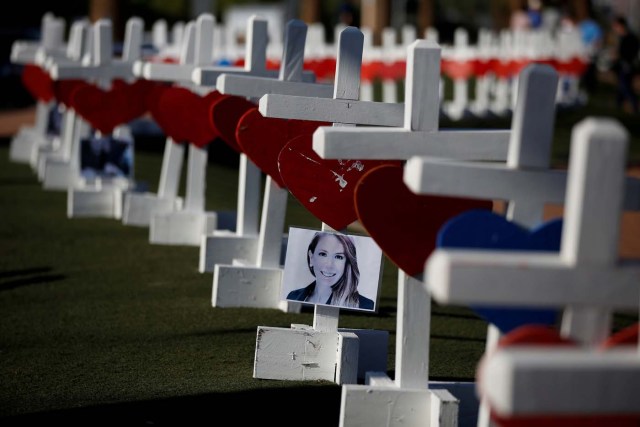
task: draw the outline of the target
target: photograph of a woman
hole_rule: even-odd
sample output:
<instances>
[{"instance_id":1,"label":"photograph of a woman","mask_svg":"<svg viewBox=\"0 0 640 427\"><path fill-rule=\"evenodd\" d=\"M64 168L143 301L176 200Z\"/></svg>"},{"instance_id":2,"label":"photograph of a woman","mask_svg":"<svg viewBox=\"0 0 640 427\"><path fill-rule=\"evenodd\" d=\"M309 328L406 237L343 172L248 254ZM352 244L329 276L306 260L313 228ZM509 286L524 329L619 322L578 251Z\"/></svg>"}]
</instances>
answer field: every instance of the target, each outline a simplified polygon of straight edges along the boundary
<instances>
[{"instance_id":1,"label":"photograph of a woman","mask_svg":"<svg viewBox=\"0 0 640 427\"><path fill-rule=\"evenodd\" d=\"M375 307L381 267L382 253L372 239L364 236L352 236L334 232L290 228L285 262L283 284L285 299L313 304L328 305L372 311Z\"/></svg>"}]
</instances>

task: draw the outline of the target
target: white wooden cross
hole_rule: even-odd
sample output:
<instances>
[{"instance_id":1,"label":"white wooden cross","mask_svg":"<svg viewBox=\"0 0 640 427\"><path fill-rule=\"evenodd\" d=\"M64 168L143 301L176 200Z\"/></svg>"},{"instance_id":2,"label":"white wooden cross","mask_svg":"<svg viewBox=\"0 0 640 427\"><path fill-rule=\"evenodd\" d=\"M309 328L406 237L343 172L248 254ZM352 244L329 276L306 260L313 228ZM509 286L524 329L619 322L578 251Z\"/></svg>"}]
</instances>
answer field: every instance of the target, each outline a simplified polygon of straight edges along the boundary
<instances>
[{"instance_id":1,"label":"white wooden cross","mask_svg":"<svg viewBox=\"0 0 640 427\"><path fill-rule=\"evenodd\" d=\"M281 300L281 283L282 279L281 256L288 191L278 186L271 177L266 177L259 236L216 235L208 243L212 245L209 256L201 250L200 271L213 271L212 307L247 307L277 308L287 312L300 312L301 304ZM303 65L307 26L300 20L291 20L286 24L279 78L276 80L266 77L221 74L218 78L216 86L221 93L257 99L267 93L297 93L315 92L319 96L332 96L333 85L302 82Z\"/></svg>"},{"instance_id":2,"label":"white wooden cross","mask_svg":"<svg viewBox=\"0 0 640 427\"><path fill-rule=\"evenodd\" d=\"M198 268L200 272L214 272L216 264L231 264L235 258L245 263L253 263L258 253L258 243L264 237L262 233L259 234L257 216L258 208L260 171L245 154L240 153L240 174L247 177L239 181L238 209L245 212L244 219L237 228L235 233L222 230L209 233L202 238ZM275 74L271 70L266 74L266 37L262 35L267 31L266 22L254 15L250 17L249 24L260 22L259 33L250 27L247 36L245 67L199 67L194 71L193 76L207 75L206 79L193 78L198 82L211 82L214 76L218 79L213 81L213 87L222 93L254 99L258 96L264 94L262 84L269 86L273 82L286 83L297 83L302 80L304 74L301 61L303 53L297 52L297 45L300 35L293 35L286 40L291 46L285 46L283 54L294 55L294 63L285 66L290 67L301 67L290 82L278 78L278 74L274 77L264 77ZM230 304L237 304L243 293L237 293L237 289L226 296L235 301L227 300L221 293L219 301L214 286L213 306ZM249 299L257 306L277 304L266 286L260 293L261 297ZM228 78L240 79L246 87L241 90L230 90L227 86L221 91L217 82L224 82ZM313 83L300 83L306 87L312 87ZM281 67L285 67L284 60L292 60L284 57ZM304 34L302 34L302 48L304 49ZM266 191L264 197L272 197ZM277 234L277 229L268 231ZM307 74L307 80L314 76ZM230 275L227 280L233 280ZM267 283L274 283L271 279ZM267 304L264 298L270 301Z\"/></svg>"},{"instance_id":3,"label":"white wooden cross","mask_svg":"<svg viewBox=\"0 0 640 427\"><path fill-rule=\"evenodd\" d=\"M304 380L325 379L341 384L355 383L367 370L386 370L388 332L384 331L338 328L340 307L315 305L313 326L305 325L293 325L289 328L282 328L259 326L257 331L256 354L254 365L254 378L294 380ZM334 99L357 100L359 93L360 71L362 58L363 36L359 30L353 27L347 27L339 34L336 73L333 95ZM326 224L322 224L322 230L330 229Z\"/></svg>"},{"instance_id":4,"label":"white wooden cross","mask_svg":"<svg viewBox=\"0 0 640 427\"><path fill-rule=\"evenodd\" d=\"M46 102L42 100L36 100L35 120L33 124L21 126L10 142L9 158L12 162L31 164L31 160L41 147L51 147L54 139L60 135L49 135L47 129L52 111L58 108L57 103L53 100ZM40 65L37 60L39 56L44 55L62 56L65 52L66 45L64 40L65 24L64 19L56 17L50 13L44 13L41 22L41 39L36 42L18 40L13 43L10 56L12 63L26 65Z\"/></svg>"},{"instance_id":5,"label":"white wooden cross","mask_svg":"<svg viewBox=\"0 0 640 427\"><path fill-rule=\"evenodd\" d=\"M479 388L495 411L504 417L567 416L630 415L640 417L640 404L637 398L640 378L640 353L637 346L601 351L596 346L611 332L608 312L615 309L638 311L640 303L640 264L624 262L617 257L621 213L628 195L628 180L624 175L628 145L628 133L618 122L604 118L590 118L578 123L572 134L570 163L566 185L565 212L560 253L453 250L439 249L432 254L425 267L426 282L435 299L444 304L489 304L493 305L573 308L563 320L562 334L577 341L576 347L560 349L524 346L498 349L482 361ZM574 313L585 314L578 325L572 317Z\"/></svg>"},{"instance_id":6,"label":"white wooden cross","mask_svg":"<svg viewBox=\"0 0 640 427\"><path fill-rule=\"evenodd\" d=\"M153 215L177 211L183 208L183 198L178 196L178 190L185 153L185 145L175 143L171 137L166 137L160 176L157 193L145 192L127 192L124 197L123 215L122 220L124 225L142 226L149 226ZM196 24L193 20L186 24L180 53L179 66L190 64L195 61L196 37ZM198 27L202 31L206 29L207 23L211 21L207 16L201 16ZM137 61L133 68L137 72L142 72L144 65L144 61ZM191 197L199 192L187 190ZM189 180L192 185L196 184L196 180ZM193 152L197 155L198 151Z\"/></svg>"},{"instance_id":7,"label":"white wooden cross","mask_svg":"<svg viewBox=\"0 0 640 427\"><path fill-rule=\"evenodd\" d=\"M44 65L43 59L50 56L59 57L64 57L66 53L65 32L65 19L55 16L52 12L47 12L41 17L40 36L40 40L35 41L17 40L12 43L10 55L11 62L17 64L33 64Z\"/></svg>"},{"instance_id":8,"label":"white wooden cross","mask_svg":"<svg viewBox=\"0 0 640 427\"><path fill-rule=\"evenodd\" d=\"M247 35L246 57L244 67L199 66L192 73L193 81L197 84L218 90L218 83L222 82L225 90L220 92L253 99L264 94L264 85L271 90L275 88L287 90L310 90L321 96L327 96L332 87L328 85L320 85L313 83L315 75L301 69L297 81L287 81L278 78L279 72L266 69L266 21L254 15L249 20L250 25ZM240 153L240 178L238 196L238 213L243 212L242 216L238 215L238 224L235 233L224 230L215 231L202 237L198 268L200 272L213 272L216 264L231 264L235 258L250 262L257 257L258 243L263 238L259 235L257 215L258 209L260 171L244 153ZM236 86L228 87L225 83L228 79ZM262 304L262 299L258 298L254 303L258 305ZM270 293L266 289L260 293L264 296ZM241 294L236 294L234 299L240 298ZM303 53L294 53L302 58ZM270 234L278 231L269 230ZM273 302L274 294L269 299ZM301 44L304 48L304 37Z\"/></svg>"},{"instance_id":9,"label":"white wooden cross","mask_svg":"<svg viewBox=\"0 0 640 427\"><path fill-rule=\"evenodd\" d=\"M92 81L102 89L109 89L113 79L121 79L130 80L134 78L132 67L134 61L140 58L144 27L142 19L132 16L127 22L125 33L125 42L122 58L113 60L113 45L112 23L107 19L102 19L95 22L92 29L92 53L89 64L78 65L74 63L52 63L49 68L49 73L54 80L76 79L84 79ZM135 183L127 177L104 178L100 177L88 179L80 175L80 131L72 140L67 177L68 181L67 217L108 217L120 219L122 215L122 192L135 188ZM132 140L131 133L127 125L122 125L113 130L113 136L127 140Z\"/></svg>"},{"instance_id":10,"label":"white wooden cross","mask_svg":"<svg viewBox=\"0 0 640 427\"><path fill-rule=\"evenodd\" d=\"M34 150L31 160L31 167L36 170L38 178L42 183L44 188L50 190L66 190L75 177L71 175L70 163L73 152L73 148L81 138L87 136L90 130L88 124L71 108L65 108L63 115L59 142L49 147L44 147ZM63 63L80 63L85 56L90 55L91 51L90 41L92 29L88 20L83 19L74 22L71 27L67 51L67 57ZM58 57L46 61L45 70L52 64L62 62Z\"/></svg>"},{"instance_id":11,"label":"white wooden cross","mask_svg":"<svg viewBox=\"0 0 640 427\"><path fill-rule=\"evenodd\" d=\"M235 302L226 299L218 290L232 285L216 286L218 274L215 268L216 264L231 264L235 258L251 262L255 259L258 266L266 268L265 273L271 275L272 268L279 266L283 226L287 192L276 185L267 177L262 209L263 213L259 236L219 235L207 240L207 244L201 247L199 271L214 271L214 294L212 301L214 306L233 304L246 304L249 300L242 298L242 294L238 294L236 289L233 293ZM307 25L298 21L290 21L285 30L285 40L279 78L275 79L258 75L222 74L218 76L216 87L221 93L257 99L268 93L290 94L303 93L327 98L333 96L333 85L305 81L303 65ZM279 294L275 293L268 298L268 303L263 298L251 299L253 304L280 307L286 310L291 304L283 305L279 299Z\"/></svg>"},{"instance_id":12,"label":"white wooden cross","mask_svg":"<svg viewBox=\"0 0 640 427\"><path fill-rule=\"evenodd\" d=\"M206 172L208 160L208 151L206 147L199 147L189 143L188 152L187 179L184 206L180 209L152 213L150 221L150 242L157 244L172 244L196 246L202 245L202 239L217 229L232 229L247 219L247 213L240 202L241 209L234 213L222 212L205 212ZM213 62L213 43L215 20L212 14L204 13L197 18L195 26L195 44L190 48L187 44L183 59L193 54L193 61L182 60L180 64L146 63L137 65L136 70L146 79L175 82L203 96L216 88L203 88L192 83L191 74L196 67ZM172 191L177 190L182 154L177 151L181 148L172 142L167 141L166 154L163 160L167 174L160 179L168 178L165 182ZM257 21L249 23L250 29L254 30L257 36L266 34L266 29L259 31L265 24ZM247 175L245 171L240 171L240 180L257 185L259 176ZM248 198L247 207L257 203L258 195L252 193ZM264 49L261 45L257 50ZM190 53L188 49L194 49Z\"/></svg>"},{"instance_id":13,"label":"white wooden cross","mask_svg":"<svg viewBox=\"0 0 640 427\"><path fill-rule=\"evenodd\" d=\"M486 159L505 159L510 130L481 132L467 131L438 131L440 98L439 94L440 78L440 47L433 41L417 40L408 47L403 127L389 128L375 127L337 128L321 127L314 134L313 147L322 158L341 158L354 156L358 158L381 158L379 150L394 158L405 159L416 152L441 157L479 160ZM399 269L398 284L398 317L396 347L396 378L392 380L383 372L368 372L366 385L343 385L341 425L347 426L365 422L373 422L381 417L392 420L391 425L399 425L406 422L428 424L433 426L454 425L457 421L458 402L442 383L441 388L430 390L428 373L430 321L430 299L417 278L407 276L403 271ZM374 148L370 147L372 140Z\"/></svg>"},{"instance_id":14,"label":"white wooden cross","mask_svg":"<svg viewBox=\"0 0 640 427\"><path fill-rule=\"evenodd\" d=\"M260 191L259 189L261 177L259 169L249 161L245 154L240 154L239 180L238 191L238 207L235 222L231 219L229 226L221 226L221 218L218 214L218 227L212 227L206 223L203 231L197 234L191 233L188 238L182 237L183 244L199 246L201 251L206 253L212 237L217 233L230 234L216 229L231 229L235 227L235 235L244 236L258 236L258 218ZM253 14L248 21L247 42L245 65L243 69L234 70L229 67L214 67L213 71L219 74L224 71L240 73L250 75L260 75L266 67L267 21ZM179 69L179 79L189 82L193 90L204 94L216 89L215 86L206 86L195 84L191 74L198 73L201 67L212 62L213 61L196 61L196 66L183 67ZM146 64L143 71L146 77L166 78L167 64ZM174 232L169 240L175 241L178 236ZM162 227L163 230L169 230L176 227ZM152 220L151 230L153 236L154 221ZM185 232L180 232L179 236L185 236Z\"/></svg>"}]
</instances>

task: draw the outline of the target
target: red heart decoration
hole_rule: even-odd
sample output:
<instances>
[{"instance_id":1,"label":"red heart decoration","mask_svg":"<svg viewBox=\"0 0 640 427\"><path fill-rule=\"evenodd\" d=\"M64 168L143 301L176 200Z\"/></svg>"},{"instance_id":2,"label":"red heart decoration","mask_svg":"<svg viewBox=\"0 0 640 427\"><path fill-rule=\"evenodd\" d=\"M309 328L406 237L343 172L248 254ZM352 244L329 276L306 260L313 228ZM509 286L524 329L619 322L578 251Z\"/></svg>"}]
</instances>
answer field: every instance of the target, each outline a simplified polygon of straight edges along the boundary
<instances>
[{"instance_id":1,"label":"red heart decoration","mask_svg":"<svg viewBox=\"0 0 640 427\"><path fill-rule=\"evenodd\" d=\"M484 77L491 69L491 63L489 60L483 59L477 59L472 61L473 63L473 69L474 74L478 77Z\"/></svg>"},{"instance_id":2,"label":"red heart decoration","mask_svg":"<svg viewBox=\"0 0 640 427\"><path fill-rule=\"evenodd\" d=\"M628 345L637 346L638 344L640 333L640 323L635 323L617 332L609 337L601 343L600 348L602 350L606 350L611 349L618 346L624 346Z\"/></svg>"},{"instance_id":3,"label":"red heart decoration","mask_svg":"<svg viewBox=\"0 0 640 427\"><path fill-rule=\"evenodd\" d=\"M73 95L75 91L82 87L90 85L85 81L77 79L73 79L71 80L60 80L54 82L54 93L56 100L65 106L71 108L72 101Z\"/></svg>"},{"instance_id":4,"label":"red heart decoration","mask_svg":"<svg viewBox=\"0 0 640 427\"><path fill-rule=\"evenodd\" d=\"M117 80L113 82L111 90L104 90L94 85L87 85L80 87L74 91L71 97L71 102L73 109L94 128L105 134L111 133L116 126L126 123L146 113L147 109L146 98L147 94L154 86L153 82L138 80L131 84Z\"/></svg>"},{"instance_id":5,"label":"red heart decoration","mask_svg":"<svg viewBox=\"0 0 640 427\"><path fill-rule=\"evenodd\" d=\"M498 59L490 60L490 67L491 71L495 74L497 78L502 79L511 78L512 72L511 61Z\"/></svg>"},{"instance_id":6,"label":"red heart decoration","mask_svg":"<svg viewBox=\"0 0 640 427\"><path fill-rule=\"evenodd\" d=\"M312 134L306 134L294 138L286 144L279 154L278 161L280 174L285 185L295 198L320 220L334 229L342 230L357 219L353 196L357 183L367 171L377 166L391 163L399 165L399 162L383 160L339 160L321 159L312 148Z\"/></svg>"},{"instance_id":7,"label":"red heart decoration","mask_svg":"<svg viewBox=\"0 0 640 427\"><path fill-rule=\"evenodd\" d=\"M312 134L319 126L328 125L325 123L300 120L269 118L264 117L256 106L245 113L239 120L236 131L236 138L242 150L256 166L273 179L279 187L284 188L285 184L282 180L278 167L278 157L281 150L294 137L305 134Z\"/></svg>"},{"instance_id":8,"label":"red heart decoration","mask_svg":"<svg viewBox=\"0 0 640 427\"><path fill-rule=\"evenodd\" d=\"M236 138L236 129L241 117L250 110L257 106L243 97L228 95L222 95L220 100L210 107L210 119L213 127L224 141L233 149L240 154L242 150Z\"/></svg>"},{"instance_id":9,"label":"red heart decoration","mask_svg":"<svg viewBox=\"0 0 640 427\"><path fill-rule=\"evenodd\" d=\"M377 243L390 260L406 273L412 276L422 273L427 259L436 246L437 234L442 225L452 217L468 210L477 209L492 210L492 201L479 200L451 197L418 195L410 191L403 181L403 167L399 165L386 165L370 169L360 180L355 189L355 203L358 219L367 232Z\"/></svg>"},{"instance_id":10,"label":"red heart decoration","mask_svg":"<svg viewBox=\"0 0 640 427\"><path fill-rule=\"evenodd\" d=\"M177 87L158 87L151 92L148 99L150 103L155 103L155 106L150 108L152 116L158 125L168 137L172 138L174 143L181 144L188 140L188 134L182 120L175 117L181 113L182 109L173 105L179 102L173 99L179 99L180 95L174 94L175 89L184 89Z\"/></svg>"},{"instance_id":11,"label":"red heart decoration","mask_svg":"<svg viewBox=\"0 0 640 427\"><path fill-rule=\"evenodd\" d=\"M160 101L161 95L172 86L164 84L157 84L148 93L146 98L147 108L151 116L162 129L163 125L167 119L163 114L164 112L160 107Z\"/></svg>"},{"instance_id":12,"label":"red heart decoration","mask_svg":"<svg viewBox=\"0 0 640 427\"><path fill-rule=\"evenodd\" d=\"M154 117L163 131L177 143L188 142L200 147L207 145L219 136L216 130L212 126L209 119L210 108L224 96L214 90L203 97L186 88L176 86L158 90L152 97L158 96L158 106Z\"/></svg>"},{"instance_id":13,"label":"red heart decoration","mask_svg":"<svg viewBox=\"0 0 640 427\"><path fill-rule=\"evenodd\" d=\"M21 77L21 81L27 90L35 99L46 103L52 100L54 97L53 81L48 73L39 66L31 64L24 65Z\"/></svg>"},{"instance_id":14,"label":"red heart decoration","mask_svg":"<svg viewBox=\"0 0 640 427\"><path fill-rule=\"evenodd\" d=\"M452 79L457 80L470 78L473 74L474 70L474 62L470 61L446 60L442 60L441 63L442 72Z\"/></svg>"}]
</instances>

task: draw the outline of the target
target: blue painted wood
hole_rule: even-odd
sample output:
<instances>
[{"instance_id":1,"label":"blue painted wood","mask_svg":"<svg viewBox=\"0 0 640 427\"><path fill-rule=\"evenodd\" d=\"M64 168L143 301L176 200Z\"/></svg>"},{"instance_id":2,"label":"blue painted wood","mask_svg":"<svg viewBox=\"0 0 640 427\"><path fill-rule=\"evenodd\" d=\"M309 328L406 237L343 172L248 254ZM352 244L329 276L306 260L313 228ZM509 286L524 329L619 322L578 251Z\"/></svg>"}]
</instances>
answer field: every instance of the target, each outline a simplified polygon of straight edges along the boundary
<instances>
[{"instance_id":1,"label":"blue painted wood","mask_svg":"<svg viewBox=\"0 0 640 427\"><path fill-rule=\"evenodd\" d=\"M473 210L461 214L451 219L442 226L437 236L436 247L441 248L447 248L501 250L517 250L559 252L562 230L562 218L557 218L541 224L530 230L508 220L503 216L484 210ZM539 309L527 306L524 300L522 307L475 306L471 307L476 313L488 322L493 324L504 334L520 326L533 324L554 326L558 320L558 311L549 309ZM477 284L482 287L482 282Z\"/></svg>"}]
</instances>

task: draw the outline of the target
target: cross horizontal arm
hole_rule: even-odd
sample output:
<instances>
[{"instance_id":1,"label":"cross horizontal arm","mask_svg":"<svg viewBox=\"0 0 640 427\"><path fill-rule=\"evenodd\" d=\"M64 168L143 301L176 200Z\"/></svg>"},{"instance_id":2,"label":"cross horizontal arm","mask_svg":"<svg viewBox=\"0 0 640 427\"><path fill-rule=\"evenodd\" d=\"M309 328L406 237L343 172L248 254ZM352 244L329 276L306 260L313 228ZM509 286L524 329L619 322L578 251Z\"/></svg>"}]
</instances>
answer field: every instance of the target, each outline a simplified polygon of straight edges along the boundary
<instances>
[{"instance_id":1,"label":"cross horizontal arm","mask_svg":"<svg viewBox=\"0 0 640 427\"><path fill-rule=\"evenodd\" d=\"M113 61L107 64L96 66L84 66L76 64L53 64L49 70L52 79L56 80L75 79L95 79L99 78L116 79L127 79L135 77L133 70L134 62L117 61Z\"/></svg>"},{"instance_id":2,"label":"cross horizontal arm","mask_svg":"<svg viewBox=\"0 0 640 427\"><path fill-rule=\"evenodd\" d=\"M198 66L200 67L195 67L190 77L192 83L203 86L215 86L217 82L218 77L223 74L249 74L264 77L277 79L279 74L279 70L273 70L259 69L250 71L243 67L228 67L218 66L206 67Z\"/></svg>"},{"instance_id":3,"label":"cross horizontal arm","mask_svg":"<svg viewBox=\"0 0 640 427\"><path fill-rule=\"evenodd\" d=\"M640 401L636 398L640 392L640 358L636 347L606 351L586 351L580 348L557 348L526 346L516 348L500 349L483 362L479 384L479 388L497 414L504 417L522 416L567 415L573 416L580 415L587 416L622 414L640 414Z\"/></svg>"},{"instance_id":4,"label":"cross horizontal arm","mask_svg":"<svg viewBox=\"0 0 640 427\"><path fill-rule=\"evenodd\" d=\"M330 99L274 94L268 94L260 98L259 105L259 110L263 116L269 117L353 124L388 126L402 126L404 119L404 104L398 103L388 103L352 100L348 99Z\"/></svg>"},{"instance_id":5,"label":"cross horizontal arm","mask_svg":"<svg viewBox=\"0 0 640 427\"><path fill-rule=\"evenodd\" d=\"M321 158L330 159L350 158L369 159L406 160L414 156L428 156L441 157L462 160L481 160L506 161L510 134L510 130L463 131L410 131L404 128L365 128L361 127L349 128L323 126L317 129L313 136L313 148Z\"/></svg>"},{"instance_id":6,"label":"cross horizontal arm","mask_svg":"<svg viewBox=\"0 0 640 427\"><path fill-rule=\"evenodd\" d=\"M495 306L564 307L568 305L586 305L597 307L637 310L640 293L638 282L640 275L640 264L636 263L603 268L588 266L574 267L555 253L512 251L445 250L439 248L430 255L425 267L425 284L437 302L445 304L486 305Z\"/></svg>"},{"instance_id":7,"label":"cross horizontal arm","mask_svg":"<svg viewBox=\"0 0 640 427\"><path fill-rule=\"evenodd\" d=\"M514 201L524 197L528 200L537 200L541 203L564 203L566 180L566 175L565 171L542 169L513 169L500 164L465 164L456 162L456 168L450 167L453 162L443 161L439 159L413 157L407 161L404 171L404 181L410 190L417 194L424 194L454 196L484 199L501 199Z\"/></svg>"},{"instance_id":8,"label":"cross horizontal arm","mask_svg":"<svg viewBox=\"0 0 640 427\"><path fill-rule=\"evenodd\" d=\"M178 64L156 63L147 63L142 64L141 71L141 77L148 80L157 81L175 82L186 83L191 83L191 77L193 72L196 67L192 64Z\"/></svg>"},{"instance_id":9,"label":"cross horizontal arm","mask_svg":"<svg viewBox=\"0 0 640 427\"><path fill-rule=\"evenodd\" d=\"M258 98L266 94L299 95L303 94L310 97L321 98L331 98L333 95L333 84L310 83L280 80L265 77L228 74L225 73L220 75L216 81L216 89L221 93L254 98Z\"/></svg>"},{"instance_id":10,"label":"cross horizontal arm","mask_svg":"<svg viewBox=\"0 0 640 427\"><path fill-rule=\"evenodd\" d=\"M191 75L191 82L198 85L205 86L216 86L218 77L224 74L235 75L248 75L273 79L278 79L279 74L279 70L261 69L250 70L243 67L236 67L212 66L208 67L202 66L197 66L193 71ZM315 73L308 71L304 71L302 77L303 81L308 82L315 81Z\"/></svg>"},{"instance_id":11,"label":"cross horizontal arm","mask_svg":"<svg viewBox=\"0 0 640 427\"><path fill-rule=\"evenodd\" d=\"M410 190L418 194L444 195L488 199L499 199L515 201L523 198L530 201L535 200L542 203L565 204L567 173L563 170L537 169L517 169L498 164L474 164L423 157L415 157L408 160L404 169L404 181ZM626 177L623 210L640 210L640 179L631 177Z\"/></svg>"},{"instance_id":12,"label":"cross horizontal arm","mask_svg":"<svg viewBox=\"0 0 640 427\"><path fill-rule=\"evenodd\" d=\"M11 62L15 64L34 64L38 51L43 48L40 42L15 41L12 45L10 56Z\"/></svg>"}]
</instances>

